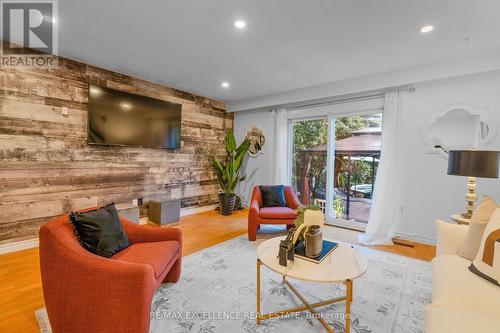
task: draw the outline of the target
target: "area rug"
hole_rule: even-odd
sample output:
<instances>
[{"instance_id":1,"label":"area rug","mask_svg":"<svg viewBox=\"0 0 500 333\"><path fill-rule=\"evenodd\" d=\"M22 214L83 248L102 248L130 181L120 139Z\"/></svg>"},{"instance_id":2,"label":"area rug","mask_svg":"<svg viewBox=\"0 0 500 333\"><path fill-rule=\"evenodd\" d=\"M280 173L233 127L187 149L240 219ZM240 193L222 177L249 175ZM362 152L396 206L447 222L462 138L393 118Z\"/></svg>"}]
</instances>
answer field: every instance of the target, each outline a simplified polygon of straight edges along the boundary
<instances>
[{"instance_id":1,"label":"area rug","mask_svg":"<svg viewBox=\"0 0 500 333\"><path fill-rule=\"evenodd\" d=\"M285 318L277 318L264 321L257 327L255 320L256 300L256 257L255 246L243 236L184 257L181 280L175 284L164 284L157 291L152 302L151 325L150 332L211 333L240 332L245 333L284 332L325 332L320 323L305 312ZM424 306L430 302L431 290L431 274L430 263L363 247L357 246L358 250L366 256L370 264L367 273L361 278L354 281L353 300L351 311L351 332L356 333L410 333L424 332ZM281 277L263 266L261 272L262 312L270 312L303 304L282 284ZM326 284L308 283L289 279L311 303L345 294L345 287L341 284ZM339 333L344 333L344 302L321 308L322 317ZM50 333L50 327L44 309L39 309L37 313L42 333Z\"/></svg>"}]
</instances>

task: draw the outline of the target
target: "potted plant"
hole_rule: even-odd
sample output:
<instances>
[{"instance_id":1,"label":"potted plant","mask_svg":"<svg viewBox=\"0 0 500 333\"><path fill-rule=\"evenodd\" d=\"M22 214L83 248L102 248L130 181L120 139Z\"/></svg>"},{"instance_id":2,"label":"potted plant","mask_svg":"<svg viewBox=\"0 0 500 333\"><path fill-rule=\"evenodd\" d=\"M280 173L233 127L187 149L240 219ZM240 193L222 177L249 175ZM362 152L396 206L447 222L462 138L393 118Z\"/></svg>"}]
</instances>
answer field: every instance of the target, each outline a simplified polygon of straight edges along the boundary
<instances>
[{"instance_id":1,"label":"potted plant","mask_svg":"<svg viewBox=\"0 0 500 333\"><path fill-rule=\"evenodd\" d=\"M216 172L220 188L222 192L219 195L219 206L222 215L231 215L234 209L235 199L236 195L234 191L239 182L243 181L245 179L245 175L240 173L240 169L244 158L249 149L251 143L250 140L244 140L237 148L235 138L232 129L228 129L225 137L226 155L225 161L220 161L214 157L213 162L213 166Z\"/></svg>"}]
</instances>

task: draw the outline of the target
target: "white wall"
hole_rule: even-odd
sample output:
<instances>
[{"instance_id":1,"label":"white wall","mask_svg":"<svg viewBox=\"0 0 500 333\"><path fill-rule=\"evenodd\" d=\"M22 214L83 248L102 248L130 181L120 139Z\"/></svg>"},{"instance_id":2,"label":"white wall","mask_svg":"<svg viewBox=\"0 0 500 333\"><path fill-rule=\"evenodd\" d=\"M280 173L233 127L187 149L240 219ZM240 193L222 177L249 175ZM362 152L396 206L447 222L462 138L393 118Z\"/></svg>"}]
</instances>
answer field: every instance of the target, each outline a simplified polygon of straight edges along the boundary
<instances>
[{"instance_id":1,"label":"white wall","mask_svg":"<svg viewBox=\"0 0 500 333\"><path fill-rule=\"evenodd\" d=\"M405 174L402 180L404 186L403 211L398 233L405 238L427 241L435 239L434 219L439 218L449 220L450 214L465 211L466 177L446 176L447 161L435 154L428 154L421 137L421 130L428 119L430 112L438 110L450 104L462 103L480 107L488 107L496 122L500 122L500 71L491 72L433 81L414 85L416 91L409 93L405 102L402 119L404 156L401 160ZM248 195L253 185L271 183L273 178L274 166L274 143L272 139L274 132L274 119L269 111L245 111L235 113L235 130L238 138L242 138L247 129L254 126L260 127L264 132L267 140L263 155L249 161L247 171L249 179L243 192ZM477 185L478 195L489 194L500 203L500 181L496 179L478 179ZM500 134L487 149L500 150Z\"/></svg>"},{"instance_id":2,"label":"white wall","mask_svg":"<svg viewBox=\"0 0 500 333\"><path fill-rule=\"evenodd\" d=\"M256 185L261 185L272 184L274 175L275 151L275 144L274 140L275 132L275 120L274 113L270 111L266 111L254 112L251 111L235 114L234 123L234 131L237 142L241 142L244 138L248 129L255 127L260 128L263 132L266 141L261 152L256 157L247 157L243 168L245 168L247 178L242 184L238 185L237 192L242 198L243 202L247 203L250 198L252 189Z\"/></svg>"},{"instance_id":3,"label":"white wall","mask_svg":"<svg viewBox=\"0 0 500 333\"><path fill-rule=\"evenodd\" d=\"M447 105L455 103L464 103L479 107L488 107L497 124L500 120L500 74L496 72L487 73L415 85L416 91L408 95L403 114L403 131L405 135L403 143L405 154L402 160L406 177L402 180L405 188L404 207L402 218L398 231L402 234L435 239L435 230L433 222L436 218L449 219L450 213L465 212L465 198L467 177L446 176L447 161L439 156L426 153L426 148L421 139L420 132L431 111L439 110ZM479 195L488 194L500 202L500 181L496 179L477 179L477 190ZM487 149L500 150L500 134Z\"/></svg>"}]
</instances>

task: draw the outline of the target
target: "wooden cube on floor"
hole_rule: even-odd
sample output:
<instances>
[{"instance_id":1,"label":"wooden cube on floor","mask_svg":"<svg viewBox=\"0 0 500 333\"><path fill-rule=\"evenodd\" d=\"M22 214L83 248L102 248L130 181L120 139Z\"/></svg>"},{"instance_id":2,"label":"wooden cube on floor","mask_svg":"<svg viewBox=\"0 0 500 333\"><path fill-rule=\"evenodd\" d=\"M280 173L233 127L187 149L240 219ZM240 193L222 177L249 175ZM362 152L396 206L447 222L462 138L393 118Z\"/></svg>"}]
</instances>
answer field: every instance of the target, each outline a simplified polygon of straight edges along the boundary
<instances>
[{"instance_id":1,"label":"wooden cube on floor","mask_svg":"<svg viewBox=\"0 0 500 333\"><path fill-rule=\"evenodd\" d=\"M178 222L180 218L180 211L181 205L179 199L172 199L174 200L160 201L155 201L153 200L149 202L149 220L157 224L163 225L171 223Z\"/></svg>"}]
</instances>

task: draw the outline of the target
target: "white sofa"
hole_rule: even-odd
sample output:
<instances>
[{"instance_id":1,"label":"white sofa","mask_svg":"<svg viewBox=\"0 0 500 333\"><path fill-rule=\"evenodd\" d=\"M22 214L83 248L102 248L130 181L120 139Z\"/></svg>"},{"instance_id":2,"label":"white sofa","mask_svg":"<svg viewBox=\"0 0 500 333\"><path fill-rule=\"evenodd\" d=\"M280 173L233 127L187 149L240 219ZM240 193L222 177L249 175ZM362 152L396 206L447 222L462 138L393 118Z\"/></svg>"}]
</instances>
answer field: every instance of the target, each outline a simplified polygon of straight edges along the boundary
<instances>
[{"instance_id":1,"label":"white sofa","mask_svg":"<svg viewBox=\"0 0 500 333\"><path fill-rule=\"evenodd\" d=\"M470 272L468 268L471 262L457 255L459 249L465 240L468 227L444 222L437 220L436 224L437 230L437 253L432 262L432 303L426 307L426 333L458 333L462 332L467 333L500 333L500 287L491 283Z\"/></svg>"}]
</instances>

